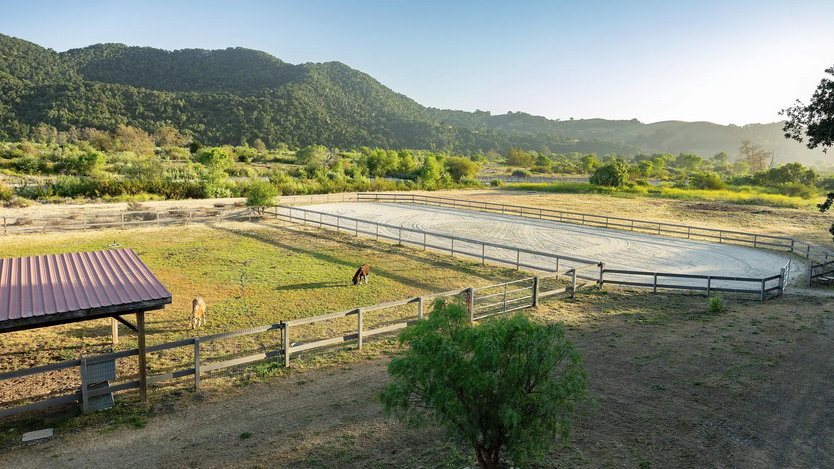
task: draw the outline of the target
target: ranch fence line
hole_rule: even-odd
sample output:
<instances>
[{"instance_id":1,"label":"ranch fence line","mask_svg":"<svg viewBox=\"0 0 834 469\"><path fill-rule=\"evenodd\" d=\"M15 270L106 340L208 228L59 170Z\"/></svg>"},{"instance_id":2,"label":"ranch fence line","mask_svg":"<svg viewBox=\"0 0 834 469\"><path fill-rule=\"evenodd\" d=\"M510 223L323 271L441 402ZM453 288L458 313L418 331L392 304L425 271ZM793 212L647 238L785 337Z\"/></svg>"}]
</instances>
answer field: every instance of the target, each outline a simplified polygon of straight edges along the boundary
<instances>
[{"instance_id":1,"label":"ranch fence line","mask_svg":"<svg viewBox=\"0 0 834 469\"><path fill-rule=\"evenodd\" d=\"M676 235L690 239L700 239L712 242L748 245L754 248L760 247L782 249L806 258L809 262L807 283L809 287L812 280L823 276L822 265L834 259L834 252L791 237L778 236L667 223L606 216L533 207L457 199L415 194L379 193L357 193L357 202L382 202L409 203L520 216L575 224L642 232L660 235Z\"/></svg>"},{"instance_id":2,"label":"ranch fence line","mask_svg":"<svg viewBox=\"0 0 834 469\"><path fill-rule=\"evenodd\" d=\"M514 267L519 271L521 267L544 272L555 272L567 263L579 271L597 269L592 277L585 274L578 276L584 280L594 280L600 287L607 283L635 287L652 288L654 294L659 289L676 289L706 292L707 295L716 292L755 294L763 301L769 296L782 296L790 274L790 261L776 274L761 278L702 275L615 269L607 269L604 262L589 260L513 247L399 226L375 222L288 206L276 206L271 213L267 210L264 214L303 224L311 224L353 234L389 240L400 245L407 244L426 250L430 249L462 257Z\"/></svg>"},{"instance_id":3,"label":"ranch fence line","mask_svg":"<svg viewBox=\"0 0 834 469\"><path fill-rule=\"evenodd\" d=\"M460 295L463 299L472 322L499 314L537 306L542 298L562 294L573 296L579 288L595 285L594 281L578 283L576 274L581 268L557 272L481 287L458 289L316 316L156 345L145 348L148 354L183 348L191 348L190 359L185 362L187 367L175 366L167 372L148 376L147 380L149 384L193 376L195 390L200 388L202 374L222 369L271 360L278 364L289 368L292 356L316 349L325 349L334 345L354 342L359 350L368 338L400 330L424 318L424 304L433 300ZM111 381L117 380L116 360L138 357L138 348L1 373L0 383L66 370L80 378L79 390L59 396L0 409L0 418L74 402L80 403L83 413L108 407L105 401L113 402L112 394L139 388L139 381L132 375L118 384L110 385ZM202 350L212 342L265 333L277 330L278 336L269 348L258 339L261 345L259 353L206 363ZM314 340L308 339L314 331L305 331L303 326L313 326L325 322L333 322L351 316L356 316L352 332ZM395 315L394 320L384 316L376 326L366 327L366 321L376 319L372 314L409 305L417 305L416 315ZM552 281L549 289L543 288L548 280L557 279L561 276L571 277L571 286L561 287ZM293 337L306 342L291 342L291 332ZM501 294L489 294L498 290ZM30 396L29 400L42 396ZM154 365L149 359L149 368ZM584 269L596 267L587 265Z\"/></svg>"}]
</instances>

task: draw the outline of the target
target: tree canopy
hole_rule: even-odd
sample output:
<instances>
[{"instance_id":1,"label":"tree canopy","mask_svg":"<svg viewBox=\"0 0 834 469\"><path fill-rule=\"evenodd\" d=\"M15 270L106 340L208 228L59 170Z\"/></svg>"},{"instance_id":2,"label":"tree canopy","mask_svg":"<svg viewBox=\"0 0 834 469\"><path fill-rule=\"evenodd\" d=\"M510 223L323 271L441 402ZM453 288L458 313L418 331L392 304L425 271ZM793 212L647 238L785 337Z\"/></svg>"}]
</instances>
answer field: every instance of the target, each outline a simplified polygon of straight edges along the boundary
<instances>
[{"instance_id":1,"label":"tree canopy","mask_svg":"<svg viewBox=\"0 0 834 469\"><path fill-rule=\"evenodd\" d=\"M823 78L811 98L810 102L806 105L797 99L796 105L782 110L780 113L788 118L784 126L785 137L801 142L807 137L807 148L812 149L821 146L824 152L834 145L834 80L827 78ZM834 66L824 70L828 74L834 76Z\"/></svg>"},{"instance_id":2,"label":"tree canopy","mask_svg":"<svg viewBox=\"0 0 834 469\"><path fill-rule=\"evenodd\" d=\"M392 380L381 397L385 411L409 423L418 425L434 421L442 425L452 437L474 449L481 468L498 468L500 451L504 450L516 465L540 457L556 440L568 438L576 407L588 400L587 377L579 356L558 325L533 322L522 314L498 318L473 327L464 306L440 301L435 302L431 316L400 333L400 342L409 347L405 354L392 360L387 369Z\"/></svg>"}]
</instances>

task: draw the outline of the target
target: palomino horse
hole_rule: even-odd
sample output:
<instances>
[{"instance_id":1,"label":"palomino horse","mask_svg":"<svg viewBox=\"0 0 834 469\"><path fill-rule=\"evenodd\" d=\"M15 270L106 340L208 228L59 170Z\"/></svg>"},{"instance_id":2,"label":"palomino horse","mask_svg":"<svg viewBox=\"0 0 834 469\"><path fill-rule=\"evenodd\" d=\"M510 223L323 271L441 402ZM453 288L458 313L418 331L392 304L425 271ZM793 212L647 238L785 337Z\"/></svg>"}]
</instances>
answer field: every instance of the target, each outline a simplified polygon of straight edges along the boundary
<instances>
[{"instance_id":1,"label":"palomino horse","mask_svg":"<svg viewBox=\"0 0 834 469\"><path fill-rule=\"evenodd\" d=\"M201 325L205 324L206 320L206 303L200 298L194 298L192 302L192 309L190 322L192 330Z\"/></svg>"},{"instance_id":2,"label":"palomino horse","mask_svg":"<svg viewBox=\"0 0 834 469\"><path fill-rule=\"evenodd\" d=\"M367 284L370 271L370 267L368 264L364 264L358 269L353 277L353 284L356 285L362 282L363 278L366 285Z\"/></svg>"}]
</instances>

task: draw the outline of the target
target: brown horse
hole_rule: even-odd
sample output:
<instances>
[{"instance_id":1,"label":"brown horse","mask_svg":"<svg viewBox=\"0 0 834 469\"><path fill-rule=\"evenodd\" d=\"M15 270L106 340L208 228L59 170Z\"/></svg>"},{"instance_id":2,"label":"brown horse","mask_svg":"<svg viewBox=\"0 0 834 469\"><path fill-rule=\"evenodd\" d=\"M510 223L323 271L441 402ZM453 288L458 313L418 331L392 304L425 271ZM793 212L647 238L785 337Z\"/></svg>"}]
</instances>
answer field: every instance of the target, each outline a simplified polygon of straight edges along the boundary
<instances>
[{"instance_id":1,"label":"brown horse","mask_svg":"<svg viewBox=\"0 0 834 469\"><path fill-rule=\"evenodd\" d=\"M364 264L358 269L353 277L353 284L356 285L361 283L364 278L365 285L367 284L370 271L370 267L368 264Z\"/></svg>"},{"instance_id":2,"label":"brown horse","mask_svg":"<svg viewBox=\"0 0 834 469\"><path fill-rule=\"evenodd\" d=\"M192 302L192 309L190 322L192 330L201 325L205 324L206 320L206 303L200 298L194 298Z\"/></svg>"}]
</instances>

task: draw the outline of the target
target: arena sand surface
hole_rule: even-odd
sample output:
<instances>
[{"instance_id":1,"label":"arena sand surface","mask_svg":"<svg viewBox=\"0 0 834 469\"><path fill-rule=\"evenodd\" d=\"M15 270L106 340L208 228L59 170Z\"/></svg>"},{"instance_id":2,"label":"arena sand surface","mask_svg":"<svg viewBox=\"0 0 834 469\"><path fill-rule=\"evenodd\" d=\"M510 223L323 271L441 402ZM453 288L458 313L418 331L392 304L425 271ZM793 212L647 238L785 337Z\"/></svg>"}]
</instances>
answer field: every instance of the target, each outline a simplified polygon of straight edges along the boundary
<instances>
[{"instance_id":1,"label":"arena sand surface","mask_svg":"<svg viewBox=\"0 0 834 469\"><path fill-rule=\"evenodd\" d=\"M595 262L604 262L607 269L613 269L735 277L761 278L778 274L791 258L788 254L728 244L666 237L634 232L533 219L516 216L422 205L385 203L351 203L347 204L322 204L302 207L307 210L446 235L583 259ZM548 268L554 268L552 259L525 255L522 263ZM455 252L480 257L482 248L456 241ZM515 262L515 253L490 250L487 255ZM791 269L793 278L800 274L803 264L793 259ZM404 232L403 238L422 243L422 235ZM448 249L449 241L429 238L429 243ZM391 230L381 229L380 234L395 238L399 235ZM740 283L728 283L723 286L745 288ZM569 268L579 264L566 263L561 265ZM672 278L663 283L675 283ZM360 224L359 229L369 230Z\"/></svg>"}]
</instances>

